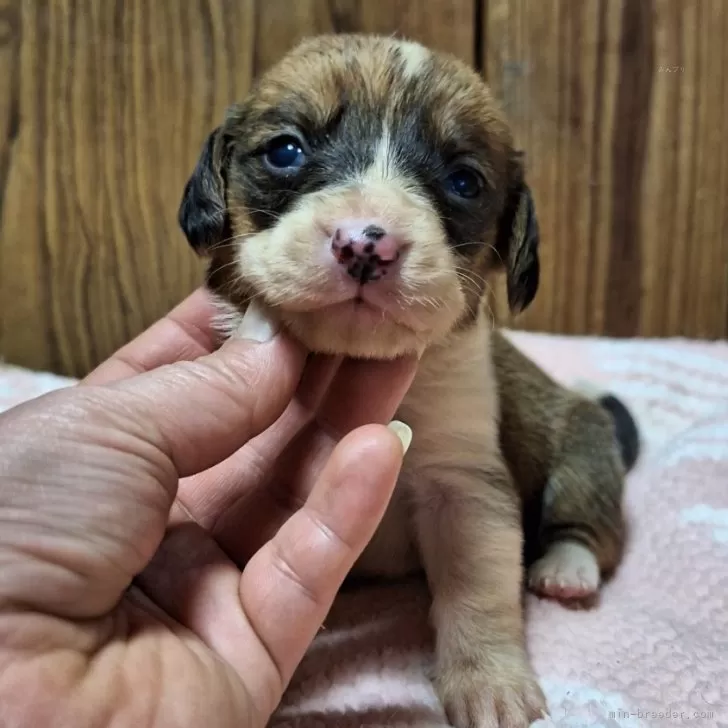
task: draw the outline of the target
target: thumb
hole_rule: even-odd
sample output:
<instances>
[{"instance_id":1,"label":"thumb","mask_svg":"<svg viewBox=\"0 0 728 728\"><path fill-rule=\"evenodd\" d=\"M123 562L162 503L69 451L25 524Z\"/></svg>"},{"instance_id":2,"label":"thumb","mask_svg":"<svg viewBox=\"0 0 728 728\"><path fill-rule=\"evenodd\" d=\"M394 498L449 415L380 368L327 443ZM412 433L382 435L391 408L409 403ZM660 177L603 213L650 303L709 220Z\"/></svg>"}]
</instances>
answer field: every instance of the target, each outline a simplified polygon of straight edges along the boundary
<instances>
[{"instance_id":1,"label":"thumb","mask_svg":"<svg viewBox=\"0 0 728 728\"><path fill-rule=\"evenodd\" d=\"M379 525L394 488L412 433L407 426L397 422L389 426L367 425L348 434L335 447L306 502L248 562L242 574L196 524L186 524L169 532L164 544L140 580L142 590L172 618L192 631L239 675L255 708L254 714L268 718L278 704L292 674L325 619L341 583Z\"/></svg>"},{"instance_id":2,"label":"thumb","mask_svg":"<svg viewBox=\"0 0 728 728\"><path fill-rule=\"evenodd\" d=\"M248 561L240 581L239 598L251 635L244 648L221 646L220 653L236 668L263 715L270 714L279 700L293 673L323 622L344 579L379 525L396 483L404 454L413 434L401 422L389 428L369 424L349 434L337 445L306 503L280 529L272 539Z\"/></svg>"}]
</instances>

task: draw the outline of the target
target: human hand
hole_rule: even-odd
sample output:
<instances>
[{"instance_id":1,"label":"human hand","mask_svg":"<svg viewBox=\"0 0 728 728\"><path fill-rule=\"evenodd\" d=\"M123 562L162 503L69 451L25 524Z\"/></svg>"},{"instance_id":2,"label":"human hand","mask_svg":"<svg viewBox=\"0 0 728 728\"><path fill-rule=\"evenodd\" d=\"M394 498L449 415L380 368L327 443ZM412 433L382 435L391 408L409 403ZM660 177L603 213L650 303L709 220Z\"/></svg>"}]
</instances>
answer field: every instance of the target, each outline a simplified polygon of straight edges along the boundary
<instances>
[{"instance_id":1,"label":"human hand","mask_svg":"<svg viewBox=\"0 0 728 728\"><path fill-rule=\"evenodd\" d=\"M230 341L217 351L210 324L212 308L205 292L199 291L75 387L52 393L0 415L0 720L3 726L110 725L198 726L212 720L215 726L242 728L265 725L301 657L325 617L341 581L373 533L385 509L401 465L402 444L382 423L389 422L414 376L415 361L357 362L309 356L283 334L263 343L251 342L273 332L264 321L249 316L241 340Z\"/></svg>"}]
</instances>

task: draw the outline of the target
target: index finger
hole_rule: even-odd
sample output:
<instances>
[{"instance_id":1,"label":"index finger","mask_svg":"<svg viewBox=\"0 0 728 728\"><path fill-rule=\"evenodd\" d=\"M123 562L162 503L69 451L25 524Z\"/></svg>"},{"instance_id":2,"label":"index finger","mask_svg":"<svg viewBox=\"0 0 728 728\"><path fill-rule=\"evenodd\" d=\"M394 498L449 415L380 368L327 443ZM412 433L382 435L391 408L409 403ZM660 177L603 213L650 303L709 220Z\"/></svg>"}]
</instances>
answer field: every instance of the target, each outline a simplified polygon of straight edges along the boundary
<instances>
[{"instance_id":1,"label":"index finger","mask_svg":"<svg viewBox=\"0 0 728 728\"><path fill-rule=\"evenodd\" d=\"M388 424L395 414L413 382L418 366L418 358L412 354L390 360L379 360L347 359L340 366L323 402L318 411L319 422L340 437L361 426L369 424Z\"/></svg>"},{"instance_id":2,"label":"index finger","mask_svg":"<svg viewBox=\"0 0 728 728\"><path fill-rule=\"evenodd\" d=\"M199 288L180 303L173 310L119 350L84 378L80 384L102 385L117 381L179 361L196 359L217 349L220 343L212 325L216 311L211 295L205 288Z\"/></svg>"}]
</instances>

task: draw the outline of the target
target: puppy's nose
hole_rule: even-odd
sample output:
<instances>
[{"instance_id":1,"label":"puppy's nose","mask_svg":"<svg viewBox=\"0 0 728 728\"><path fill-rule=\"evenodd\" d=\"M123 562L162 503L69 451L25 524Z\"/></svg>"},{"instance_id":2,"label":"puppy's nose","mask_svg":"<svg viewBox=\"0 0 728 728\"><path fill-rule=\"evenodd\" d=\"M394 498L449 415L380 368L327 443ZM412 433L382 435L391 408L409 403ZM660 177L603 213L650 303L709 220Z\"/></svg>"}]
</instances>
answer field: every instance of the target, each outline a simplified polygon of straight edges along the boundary
<instances>
[{"instance_id":1,"label":"puppy's nose","mask_svg":"<svg viewBox=\"0 0 728 728\"><path fill-rule=\"evenodd\" d=\"M351 222L340 225L332 236L331 249L335 258L351 277L363 284L383 278L393 270L402 253L403 244L397 237L388 233L383 227L376 223Z\"/></svg>"}]
</instances>

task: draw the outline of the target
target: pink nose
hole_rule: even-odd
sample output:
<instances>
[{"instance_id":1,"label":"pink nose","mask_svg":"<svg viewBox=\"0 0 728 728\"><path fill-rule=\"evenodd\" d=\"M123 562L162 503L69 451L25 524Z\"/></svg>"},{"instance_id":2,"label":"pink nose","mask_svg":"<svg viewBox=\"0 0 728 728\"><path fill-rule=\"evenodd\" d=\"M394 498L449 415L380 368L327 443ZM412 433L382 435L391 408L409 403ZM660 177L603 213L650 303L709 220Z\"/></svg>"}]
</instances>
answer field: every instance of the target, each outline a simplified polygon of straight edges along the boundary
<instances>
[{"instance_id":1,"label":"pink nose","mask_svg":"<svg viewBox=\"0 0 728 728\"><path fill-rule=\"evenodd\" d=\"M400 257L403 247L401 241L378 224L361 221L353 221L340 225L332 237L331 248L334 257L350 276L362 284L381 279L393 270Z\"/></svg>"}]
</instances>

